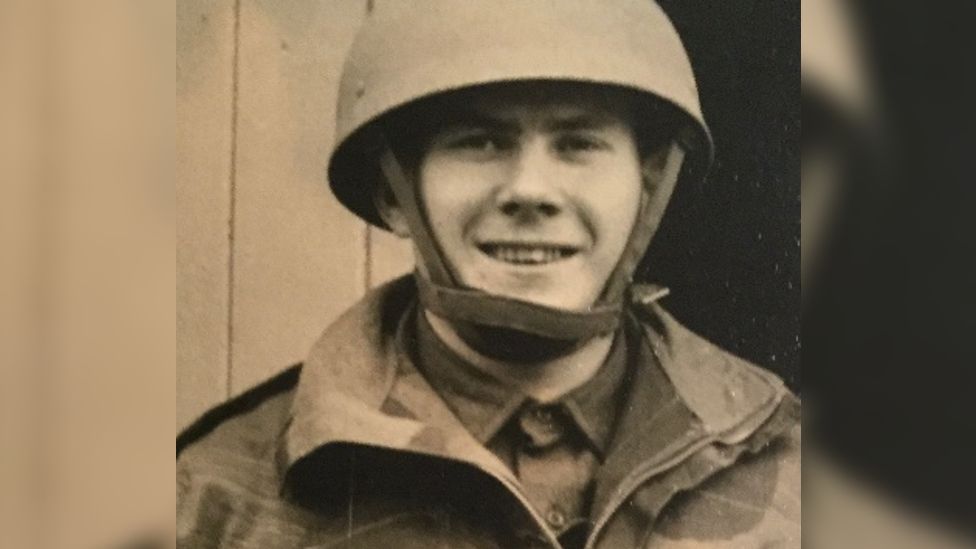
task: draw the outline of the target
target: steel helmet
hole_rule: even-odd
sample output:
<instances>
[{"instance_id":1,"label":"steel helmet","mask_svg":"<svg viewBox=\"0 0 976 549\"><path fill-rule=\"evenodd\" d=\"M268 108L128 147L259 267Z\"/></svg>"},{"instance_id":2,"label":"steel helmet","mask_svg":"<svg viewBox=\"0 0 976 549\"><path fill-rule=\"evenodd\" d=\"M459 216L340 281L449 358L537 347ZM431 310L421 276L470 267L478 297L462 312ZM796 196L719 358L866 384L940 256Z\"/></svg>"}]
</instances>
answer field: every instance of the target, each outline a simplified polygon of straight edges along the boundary
<instances>
[{"instance_id":1,"label":"steel helmet","mask_svg":"<svg viewBox=\"0 0 976 549\"><path fill-rule=\"evenodd\" d=\"M547 81L609 86L629 91L674 111L679 121L673 137L684 155L679 164L682 180L701 181L712 159L712 142L701 112L694 74L678 33L660 7L650 0L425 0L421 2L385 1L371 9L350 50L342 74L338 98L336 140L327 172L333 193L353 213L372 224L386 229L374 203L374 187L404 174L381 160L374 136L385 118L409 105L466 88L522 81ZM581 339L614 329L621 309L621 287L626 286L656 227L635 231L617 269L617 288L588 311L569 312L498 297L463 288L435 276L433 282L420 280L421 299L431 310L462 316L461 320L496 327L510 328L545 337ZM444 259L425 253L425 263Z\"/></svg>"},{"instance_id":2,"label":"steel helmet","mask_svg":"<svg viewBox=\"0 0 976 549\"><path fill-rule=\"evenodd\" d=\"M374 225L384 227L372 201L376 172L362 169L365 162L376 161L365 148L362 130L394 110L416 100L467 87L520 80L557 80L612 85L638 90L669 103L688 117L682 143L688 151L686 178L702 178L711 160L712 142L701 112L694 73L678 34L660 7L651 0L620 0L598 2L591 0L427 0L412 2L398 1L380 2L367 17L350 50L342 74L338 97L336 139L328 171L333 194L352 212Z\"/></svg>"}]
</instances>

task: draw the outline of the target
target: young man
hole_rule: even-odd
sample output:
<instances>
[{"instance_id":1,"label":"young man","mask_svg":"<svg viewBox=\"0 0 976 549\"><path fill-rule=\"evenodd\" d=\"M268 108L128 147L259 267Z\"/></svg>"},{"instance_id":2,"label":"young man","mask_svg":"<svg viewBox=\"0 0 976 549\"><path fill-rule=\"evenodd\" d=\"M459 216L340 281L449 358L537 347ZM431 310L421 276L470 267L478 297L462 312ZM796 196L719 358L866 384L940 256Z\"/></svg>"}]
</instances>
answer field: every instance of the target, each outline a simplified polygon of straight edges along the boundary
<instances>
[{"instance_id":1,"label":"young man","mask_svg":"<svg viewBox=\"0 0 976 549\"><path fill-rule=\"evenodd\" d=\"M631 283L634 270L656 230L676 184L697 184L711 159L711 143L700 110L691 67L677 34L658 6L644 0L531 2L390 2L371 12L348 57L340 92L337 141L328 170L335 196L361 218L413 241L418 271L375 291L326 330L306 362L207 416L180 440L178 541L185 547L799 547L799 474L798 403L774 376L725 353L684 328L655 303L664 291Z\"/></svg>"}]
</instances>

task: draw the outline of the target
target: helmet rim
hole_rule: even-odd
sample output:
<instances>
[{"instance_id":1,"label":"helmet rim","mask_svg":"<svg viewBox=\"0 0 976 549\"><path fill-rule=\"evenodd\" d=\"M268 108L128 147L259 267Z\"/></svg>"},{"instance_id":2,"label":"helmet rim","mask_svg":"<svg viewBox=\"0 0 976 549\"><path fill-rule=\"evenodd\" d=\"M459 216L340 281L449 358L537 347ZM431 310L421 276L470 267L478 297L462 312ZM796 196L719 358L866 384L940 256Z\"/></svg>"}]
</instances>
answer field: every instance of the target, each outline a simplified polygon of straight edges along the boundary
<instances>
[{"instance_id":1,"label":"helmet rim","mask_svg":"<svg viewBox=\"0 0 976 549\"><path fill-rule=\"evenodd\" d=\"M435 101L449 95L468 91L479 88L518 83L539 83L543 85L589 85L634 92L650 104L667 106L685 120L674 137L688 152L682 175L682 185L701 184L713 160L714 148L711 134L704 121L667 99L631 85L577 78L521 78L480 82L437 91L391 107L366 121L337 143L328 165L328 181L333 194L350 212L375 227L389 231L374 202L375 188L382 183L382 177L377 166L378 151L372 150L371 131L382 131L384 122L411 108L430 101Z\"/></svg>"}]
</instances>

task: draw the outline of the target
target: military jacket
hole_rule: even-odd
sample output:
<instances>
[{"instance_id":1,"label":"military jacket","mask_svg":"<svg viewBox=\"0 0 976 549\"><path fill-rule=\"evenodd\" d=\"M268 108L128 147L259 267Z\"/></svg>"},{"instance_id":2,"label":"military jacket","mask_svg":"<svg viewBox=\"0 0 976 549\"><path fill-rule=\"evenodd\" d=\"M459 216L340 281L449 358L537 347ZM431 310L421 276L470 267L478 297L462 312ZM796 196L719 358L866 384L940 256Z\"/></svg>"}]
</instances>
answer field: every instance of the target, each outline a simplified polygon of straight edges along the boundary
<instances>
[{"instance_id":1,"label":"military jacket","mask_svg":"<svg viewBox=\"0 0 976 549\"><path fill-rule=\"evenodd\" d=\"M560 547L555 535L529 503L509 469L469 434L393 340L397 325L417 298L411 278L404 278L373 291L326 330L305 362L210 412L185 431L177 441L177 544L186 548L476 548ZM685 328L656 303L635 303L627 321L640 332L641 348L617 430L595 480L588 548L800 547L800 464L799 403L776 376L727 353Z\"/></svg>"}]
</instances>

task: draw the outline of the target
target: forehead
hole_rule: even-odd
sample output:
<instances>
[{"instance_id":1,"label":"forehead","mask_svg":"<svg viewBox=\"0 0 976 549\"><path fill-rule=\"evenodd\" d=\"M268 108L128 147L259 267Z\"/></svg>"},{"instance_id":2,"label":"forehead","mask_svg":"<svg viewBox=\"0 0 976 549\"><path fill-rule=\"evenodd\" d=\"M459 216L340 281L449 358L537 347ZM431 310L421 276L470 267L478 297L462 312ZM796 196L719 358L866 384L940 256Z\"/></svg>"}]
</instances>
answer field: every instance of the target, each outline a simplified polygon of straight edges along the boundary
<instances>
[{"instance_id":1,"label":"forehead","mask_svg":"<svg viewBox=\"0 0 976 549\"><path fill-rule=\"evenodd\" d=\"M458 124L484 123L515 124L554 123L569 127L584 126L630 125L634 112L633 99L623 93L613 93L593 87L567 85L513 84L480 87L447 94L429 105L428 120L440 127Z\"/></svg>"},{"instance_id":2,"label":"forehead","mask_svg":"<svg viewBox=\"0 0 976 549\"><path fill-rule=\"evenodd\" d=\"M432 140L444 130L476 121L515 129L524 128L527 123L521 113L533 113L552 126L586 128L608 123L624 131L633 139L642 154L654 150L666 142L673 133L671 118L660 102L652 100L640 92L626 88L565 81L520 81L486 85L445 92L413 102L388 115L383 122L383 127L391 143L409 166L414 166L426 152Z\"/></svg>"}]
</instances>

